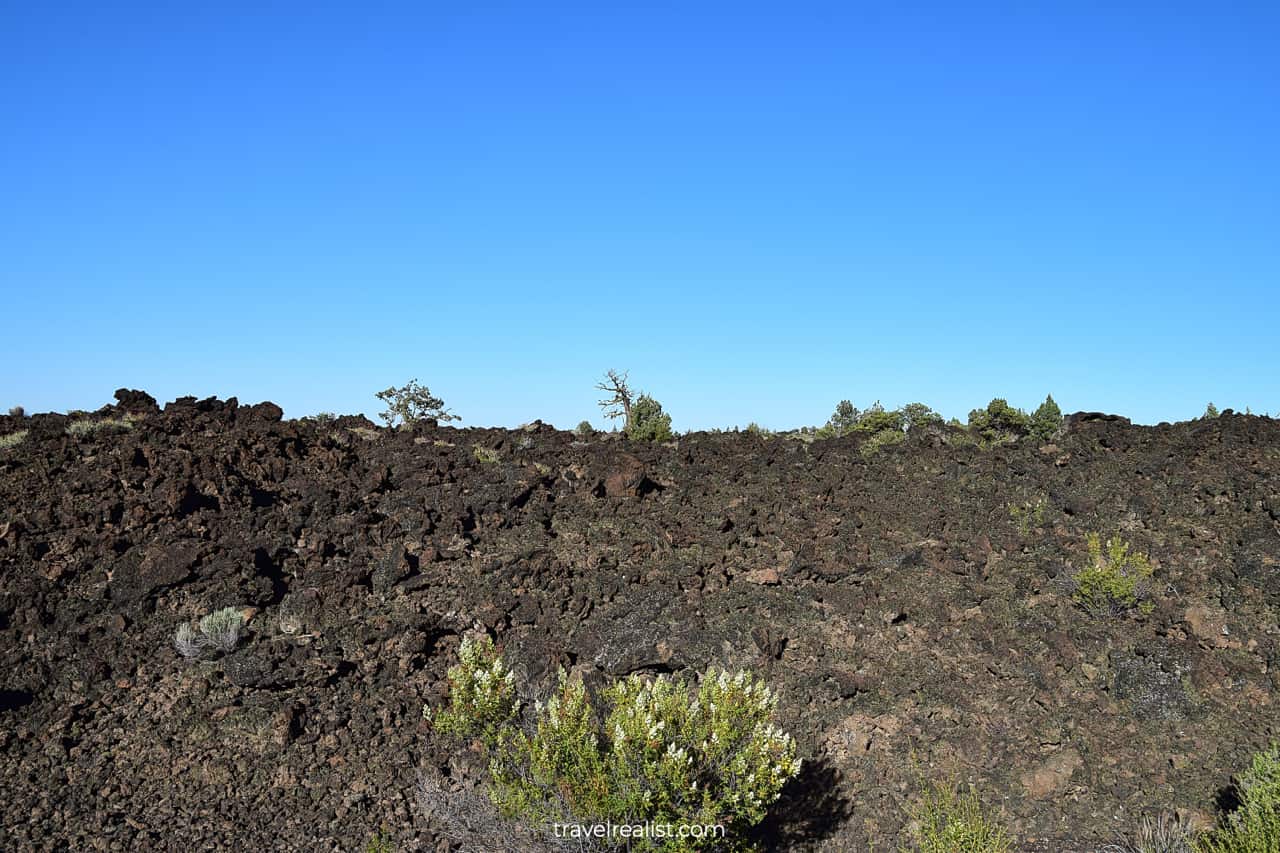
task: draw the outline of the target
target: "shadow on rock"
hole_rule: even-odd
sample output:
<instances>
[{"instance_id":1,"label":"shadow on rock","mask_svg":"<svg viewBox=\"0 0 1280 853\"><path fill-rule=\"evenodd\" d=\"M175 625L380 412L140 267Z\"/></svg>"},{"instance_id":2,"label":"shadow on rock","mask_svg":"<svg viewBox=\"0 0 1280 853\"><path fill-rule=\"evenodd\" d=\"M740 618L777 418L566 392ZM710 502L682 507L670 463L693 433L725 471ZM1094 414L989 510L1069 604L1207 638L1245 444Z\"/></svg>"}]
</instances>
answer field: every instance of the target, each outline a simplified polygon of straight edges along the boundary
<instances>
[{"instance_id":1,"label":"shadow on rock","mask_svg":"<svg viewBox=\"0 0 1280 853\"><path fill-rule=\"evenodd\" d=\"M851 815L853 807L841 793L839 773L824 756L804 763L799 775L788 784L766 818L752 834L753 840L762 843L767 850L788 850L825 839L835 834Z\"/></svg>"}]
</instances>

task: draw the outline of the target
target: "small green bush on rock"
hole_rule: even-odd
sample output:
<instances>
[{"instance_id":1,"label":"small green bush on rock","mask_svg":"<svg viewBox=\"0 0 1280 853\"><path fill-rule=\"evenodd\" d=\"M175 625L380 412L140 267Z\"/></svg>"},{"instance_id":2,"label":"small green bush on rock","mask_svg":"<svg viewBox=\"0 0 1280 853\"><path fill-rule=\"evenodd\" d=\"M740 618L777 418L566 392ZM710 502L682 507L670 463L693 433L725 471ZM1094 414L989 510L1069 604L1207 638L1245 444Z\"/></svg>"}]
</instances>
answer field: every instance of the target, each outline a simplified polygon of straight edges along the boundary
<instances>
[{"instance_id":1,"label":"small green bush on rock","mask_svg":"<svg viewBox=\"0 0 1280 853\"><path fill-rule=\"evenodd\" d=\"M473 444L473 456L478 461L485 464L494 464L500 461L501 458L497 451L479 444Z\"/></svg>"},{"instance_id":2,"label":"small green bush on rock","mask_svg":"<svg viewBox=\"0 0 1280 853\"><path fill-rule=\"evenodd\" d=\"M842 400L825 426L817 429L814 434L818 438L835 438L848 435L861 434L867 437L858 448L862 456L869 457L884 447L901 442L912 427L943 423L941 416L922 403L910 403L899 409L887 410L878 400L866 410L859 410L847 400Z\"/></svg>"},{"instance_id":3,"label":"small green bush on rock","mask_svg":"<svg viewBox=\"0 0 1280 853\"><path fill-rule=\"evenodd\" d=\"M826 425L818 430L819 437L838 437L851 432L858 422L858 411L849 400L842 400L838 404L833 414Z\"/></svg>"},{"instance_id":4,"label":"small green bush on rock","mask_svg":"<svg viewBox=\"0 0 1280 853\"><path fill-rule=\"evenodd\" d=\"M514 688L514 674L504 663L490 638L486 636L477 639L465 638L459 649L459 663L449 669L447 675L450 686L450 704L448 708L433 714L429 706L424 707L424 718L432 720L435 728L444 733L463 738L480 737L487 743L496 743L503 728L510 723L521 707Z\"/></svg>"},{"instance_id":5,"label":"small green bush on rock","mask_svg":"<svg viewBox=\"0 0 1280 853\"><path fill-rule=\"evenodd\" d=\"M74 421L67 426L66 432L70 435L77 437L90 436L102 432L126 432L133 429L133 421L126 418L105 418L96 420L87 419Z\"/></svg>"},{"instance_id":6,"label":"small green bush on rock","mask_svg":"<svg viewBox=\"0 0 1280 853\"><path fill-rule=\"evenodd\" d=\"M1030 533L1032 529L1040 526L1044 523L1047 503L1044 497L1039 497L1035 500L1025 502L1021 504L1009 504L1008 509L1011 520L1021 535L1026 536Z\"/></svg>"},{"instance_id":7,"label":"small green bush on rock","mask_svg":"<svg viewBox=\"0 0 1280 853\"><path fill-rule=\"evenodd\" d=\"M1118 613L1137 605L1149 594L1149 580L1153 573L1153 568L1145 554L1131 551L1129 543L1119 538L1108 539L1104 546L1098 533L1089 533L1086 538L1088 550L1088 565L1073 576L1074 587L1073 599L1088 612L1099 614Z\"/></svg>"},{"instance_id":8,"label":"small green bush on rock","mask_svg":"<svg viewBox=\"0 0 1280 853\"><path fill-rule=\"evenodd\" d=\"M199 627L209 645L221 651L228 652L234 649L238 641L244 622L243 612L237 607L226 607L200 618Z\"/></svg>"},{"instance_id":9,"label":"small green bush on rock","mask_svg":"<svg viewBox=\"0 0 1280 853\"><path fill-rule=\"evenodd\" d=\"M364 853L396 853L396 847L384 827L378 832L370 836L365 845L364 849Z\"/></svg>"},{"instance_id":10,"label":"small green bush on rock","mask_svg":"<svg viewBox=\"0 0 1280 853\"><path fill-rule=\"evenodd\" d=\"M969 429L977 433L983 443L990 445L1012 442L1031 431L1031 418L1023 410L1012 407L1004 398L994 398L985 409L976 409L970 412L968 422Z\"/></svg>"},{"instance_id":11,"label":"small green bush on rock","mask_svg":"<svg viewBox=\"0 0 1280 853\"><path fill-rule=\"evenodd\" d=\"M177 651L185 658L192 659L199 656L203 647L202 638L198 631L189 623L182 623L175 632L174 645Z\"/></svg>"},{"instance_id":12,"label":"small green bush on rock","mask_svg":"<svg viewBox=\"0 0 1280 853\"><path fill-rule=\"evenodd\" d=\"M940 425L944 422L942 416L923 403L908 403L900 409L903 419L903 429L908 430L918 426Z\"/></svg>"},{"instance_id":13,"label":"small green bush on rock","mask_svg":"<svg viewBox=\"0 0 1280 853\"><path fill-rule=\"evenodd\" d=\"M852 429L855 432L874 434L886 431L901 432L905 427L905 418L901 410L886 410L878 400L868 409L860 413Z\"/></svg>"},{"instance_id":14,"label":"small green bush on rock","mask_svg":"<svg viewBox=\"0 0 1280 853\"><path fill-rule=\"evenodd\" d=\"M624 436L631 440L648 441L668 441L673 437L670 415L666 414L658 401L646 394L634 395L627 373L609 369L604 380L596 385L597 389L610 395L598 402L607 418L612 419L622 417L624 422L622 430Z\"/></svg>"},{"instance_id":15,"label":"small green bush on rock","mask_svg":"<svg viewBox=\"0 0 1280 853\"><path fill-rule=\"evenodd\" d=\"M981 803L973 790L963 793L953 784L934 784L925 792L920 803L910 810L909 814L913 822L912 834L918 853L1006 853L1012 849L1012 843L1005 829L985 813Z\"/></svg>"}]
</instances>

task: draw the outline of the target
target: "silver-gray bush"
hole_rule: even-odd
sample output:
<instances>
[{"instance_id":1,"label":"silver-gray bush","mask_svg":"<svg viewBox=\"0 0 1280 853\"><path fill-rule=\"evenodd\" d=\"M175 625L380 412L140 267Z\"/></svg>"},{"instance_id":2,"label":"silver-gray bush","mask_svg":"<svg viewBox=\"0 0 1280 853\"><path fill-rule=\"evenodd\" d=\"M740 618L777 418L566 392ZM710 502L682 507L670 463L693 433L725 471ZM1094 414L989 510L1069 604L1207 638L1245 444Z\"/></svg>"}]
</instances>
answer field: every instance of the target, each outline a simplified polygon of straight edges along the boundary
<instances>
[{"instance_id":1,"label":"silver-gray bush","mask_svg":"<svg viewBox=\"0 0 1280 853\"><path fill-rule=\"evenodd\" d=\"M232 651L237 644L244 621L243 611L236 607L228 607L216 611L202 618L199 622L200 631L209 645L224 652Z\"/></svg>"},{"instance_id":2,"label":"silver-gray bush","mask_svg":"<svg viewBox=\"0 0 1280 853\"><path fill-rule=\"evenodd\" d=\"M184 623L178 627L174 639L174 645L177 651L187 659L192 659L200 655L203 645L203 638L190 623Z\"/></svg>"}]
</instances>

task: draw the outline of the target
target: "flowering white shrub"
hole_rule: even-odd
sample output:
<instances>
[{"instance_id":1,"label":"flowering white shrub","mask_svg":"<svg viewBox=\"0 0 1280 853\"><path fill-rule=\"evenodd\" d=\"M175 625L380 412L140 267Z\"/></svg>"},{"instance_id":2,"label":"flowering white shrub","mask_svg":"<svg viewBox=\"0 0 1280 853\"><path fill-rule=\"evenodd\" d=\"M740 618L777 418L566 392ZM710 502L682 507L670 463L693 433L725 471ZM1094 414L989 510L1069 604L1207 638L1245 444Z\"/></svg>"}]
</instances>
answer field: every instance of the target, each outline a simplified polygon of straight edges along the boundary
<instances>
[{"instance_id":1,"label":"flowering white shrub","mask_svg":"<svg viewBox=\"0 0 1280 853\"><path fill-rule=\"evenodd\" d=\"M460 662L448 670L447 676L450 683L450 708L433 714L430 706L424 707L423 716L432 720L437 730L462 737L479 736L488 743L495 743L501 730L513 719L520 708L514 686L514 674L504 663L489 637L483 636L478 639L464 638L459 649Z\"/></svg>"},{"instance_id":2,"label":"flowering white shrub","mask_svg":"<svg viewBox=\"0 0 1280 853\"><path fill-rule=\"evenodd\" d=\"M793 738L774 723L777 698L762 681L745 672L709 671L695 688L669 676L627 678L600 692L605 710L597 712L580 680L570 680L562 671L558 692L544 705L538 704L527 727L519 727L510 671L488 644L470 646L462 663L448 672L452 691L450 709L434 714L439 728L461 735L481 735L490 750L491 797L506 816L520 818L539 828L550 822L724 826L725 838L616 838L630 849L730 849L746 829L762 820L786 783L801 770Z\"/></svg>"},{"instance_id":3,"label":"flowering white shrub","mask_svg":"<svg viewBox=\"0 0 1280 853\"><path fill-rule=\"evenodd\" d=\"M765 684L742 670L732 675L722 670L713 670L704 675L694 696L682 681L660 676L650 682L635 675L611 687L605 694L612 707L606 721L610 773L625 804L624 813L653 815L672 822L753 825L761 821L787 781L800 771L794 740L772 721L778 699Z\"/></svg>"}]
</instances>

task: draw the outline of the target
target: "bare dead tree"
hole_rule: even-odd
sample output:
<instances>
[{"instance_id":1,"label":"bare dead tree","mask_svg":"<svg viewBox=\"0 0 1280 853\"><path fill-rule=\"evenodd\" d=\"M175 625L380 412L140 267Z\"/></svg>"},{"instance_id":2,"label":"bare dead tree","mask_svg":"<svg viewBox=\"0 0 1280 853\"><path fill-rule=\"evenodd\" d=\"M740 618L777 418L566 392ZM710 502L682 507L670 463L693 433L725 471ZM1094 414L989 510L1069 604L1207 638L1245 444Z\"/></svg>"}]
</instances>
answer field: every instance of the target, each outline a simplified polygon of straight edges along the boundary
<instances>
[{"instance_id":1,"label":"bare dead tree","mask_svg":"<svg viewBox=\"0 0 1280 853\"><path fill-rule=\"evenodd\" d=\"M612 396L598 402L607 418L614 419L620 417L624 417L624 430L632 423L632 409L633 393L628 382L628 372L621 372L611 369L607 371L605 380L599 383L594 387Z\"/></svg>"}]
</instances>

